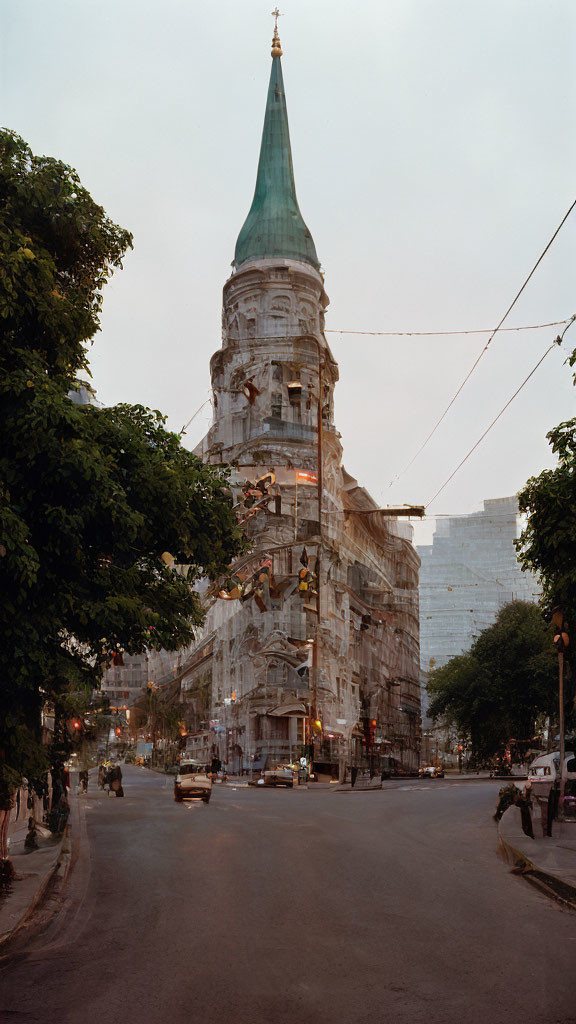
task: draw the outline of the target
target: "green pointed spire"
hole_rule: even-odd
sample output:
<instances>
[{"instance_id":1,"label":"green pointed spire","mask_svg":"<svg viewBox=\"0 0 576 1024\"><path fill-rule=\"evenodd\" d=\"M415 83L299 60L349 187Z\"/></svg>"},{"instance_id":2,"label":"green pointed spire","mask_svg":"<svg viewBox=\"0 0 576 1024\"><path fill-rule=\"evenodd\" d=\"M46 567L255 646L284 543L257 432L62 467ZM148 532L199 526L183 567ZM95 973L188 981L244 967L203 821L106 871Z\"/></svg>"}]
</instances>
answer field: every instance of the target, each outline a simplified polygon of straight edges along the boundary
<instances>
[{"instance_id":1,"label":"green pointed spire","mask_svg":"<svg viewBox=\"0 0 576 1024\"><path fill-rule=\"evenodd\" d=\"M237 240L235 252L235 266L239 266L248 260L271 257L289 258L306 262L318 269L319 264L313 239L301 215L296 197L286 104L280 55L274 55L274 49L255 192L251 208ZM281 53L278 40L277 53Z\"/></svg>"}]
</instances>

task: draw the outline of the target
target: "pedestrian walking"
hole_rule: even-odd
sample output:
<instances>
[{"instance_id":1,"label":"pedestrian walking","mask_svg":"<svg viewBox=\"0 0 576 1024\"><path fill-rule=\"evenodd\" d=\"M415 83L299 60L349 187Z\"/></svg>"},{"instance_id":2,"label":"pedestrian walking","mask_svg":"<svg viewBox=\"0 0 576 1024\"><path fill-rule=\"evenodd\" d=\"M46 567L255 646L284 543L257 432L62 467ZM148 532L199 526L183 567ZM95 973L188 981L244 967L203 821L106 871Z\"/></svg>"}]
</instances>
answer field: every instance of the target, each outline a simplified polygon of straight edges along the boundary
<instances>
[{"instance_id":1,"label":"pedestrian walking","mask_svg":"<svg viewBox=\"0 0 576 1024\"><path fill-rule=\"evenodd\" d=\"M521 816L521 822L523 833L534 840L534 837L531 814L532 803L529 789L526 789L524 793L518 790L513 802L520 808Z\"/></svg>"},{"instance_id":2,"label":"pedestrian walking","mask_svg":"<svg viewBox=\"0 0 576 1024\"><path fill-rule=\"evenodd\" d=\"M51 831L56 834L63 832L70 810L68 801L66 781L69 775L61 765L54 765L51 770L52 792L51 808L48 817L48 825Z\"/></svg>"},{"instance_id":3,"label":"pedestrian walking","mask_svg":"<svg viewBox=\"0 0 576 1024\"><path fill-rule=\"evenodd\" d=\"M104 763L103 787L105 790L107 786L108 795L110 795L112 791L112 783L115 777L115 766L111 763Z\"/></svg>"},{"instance_id":4,"label":"pedestrian walking","mask_svg":"<svg viewBox=\"0 0 576 1024\"><path fill-rule=\"evenodd\" d=\"M111 774L111 780L110 787L115 794L116 797L123 797L124 793L122 785L122 774L120 764L113 767Z\"/></svg>"}]
</instances>

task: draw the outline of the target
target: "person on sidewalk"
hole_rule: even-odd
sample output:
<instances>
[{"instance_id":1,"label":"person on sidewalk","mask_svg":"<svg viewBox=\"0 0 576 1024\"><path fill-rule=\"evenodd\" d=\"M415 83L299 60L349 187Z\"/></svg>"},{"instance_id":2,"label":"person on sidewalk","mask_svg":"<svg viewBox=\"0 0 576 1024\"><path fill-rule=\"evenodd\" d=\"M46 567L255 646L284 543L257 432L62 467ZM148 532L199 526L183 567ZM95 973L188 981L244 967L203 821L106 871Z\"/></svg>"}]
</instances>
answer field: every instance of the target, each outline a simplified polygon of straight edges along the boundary
<instances>
[{"instance_id":1,"label":"person on sidewalk","mask_svg":"<svg viewBox=\"0 0 576 1024\"><path fill-rule=\"evenodd\" d=\"M51 808L48 817L48 826L54 835L62 833L66 824L70 811L70 807L68 801L66 781L67 779L67 773L63 766L56 764L51 769L52 795Z\"/></svg>"},{"instance_id":2,"label":"person on sidewalk","mask_svg":"<svg viewBox=\"0 0 576 1024\"><path fill-rule=\"evenodd\" d=\"M559 786L557 782L555 782L549 791L547 804L546 835L548 837L552 837L552 831L553 821L557 818L559 803Z\"/></svg>"},{"instance_id":3,"label":"person on sidewalk","mask_svg":"<svg viewBox=\"0 0 576 1024\"><path fill-rule=\"evenodd\" d=\"M14 795L7 783L3 781L0 784L0 883L4 883L12 878L14 871L12 864L9 858L8 841L8 830L12 809L15 803Z\"/></svg>"},{"instance_id":4,"label":"person on sidewalk","mask_svg":"<svg viewBox=\"0 0 576 1024\"><path fill-rule=\"evenodd\" d=\"M522 829L525 835L533 839L534 837L531 814L532 800L531 802L530 792L527 788L523 794L519 789L515 794L513 802L520 808Z\"/></svg>"}]
</instances>

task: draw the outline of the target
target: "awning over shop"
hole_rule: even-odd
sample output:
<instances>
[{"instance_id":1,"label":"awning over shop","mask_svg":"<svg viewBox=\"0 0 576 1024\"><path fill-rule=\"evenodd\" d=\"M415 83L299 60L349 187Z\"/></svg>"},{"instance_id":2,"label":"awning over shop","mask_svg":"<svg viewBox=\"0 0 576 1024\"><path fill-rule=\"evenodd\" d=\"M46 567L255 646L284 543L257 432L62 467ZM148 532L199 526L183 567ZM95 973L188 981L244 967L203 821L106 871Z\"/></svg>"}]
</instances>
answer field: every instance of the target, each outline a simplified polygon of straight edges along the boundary
<instances>
[{"instance_id":1,"label":"awning over shop","mask_svg":"<svg viewBox=\"0 0 576 1024\"><path fill-rule=\"evenodd\" d=\"M288 717L292 716L297 717L307 716L307 710L304 704L300 702L294 702L275 706L268 711L268 716L279 717Z\"/></svg>"}]
</instances>

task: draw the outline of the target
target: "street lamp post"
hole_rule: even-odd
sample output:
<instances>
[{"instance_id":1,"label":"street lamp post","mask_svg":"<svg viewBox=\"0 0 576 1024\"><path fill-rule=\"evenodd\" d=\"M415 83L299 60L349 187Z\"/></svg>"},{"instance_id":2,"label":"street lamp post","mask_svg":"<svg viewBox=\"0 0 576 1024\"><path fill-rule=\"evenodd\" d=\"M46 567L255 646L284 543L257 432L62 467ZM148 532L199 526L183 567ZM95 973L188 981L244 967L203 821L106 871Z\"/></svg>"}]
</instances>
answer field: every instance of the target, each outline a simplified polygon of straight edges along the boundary
<instances>
[{"instance_id":1,"label":"street lamp post","mask_svg":"<svg viewBox=\"0 0 576 1024\"><path fill-rule=\"evenodd\" d=\"M565 726L564 703L564 655L569 643L569 637L561 608L556 608L553 613L553 623L557 630L554 638L554 642L558 655L558 689L559 711L559 735L560 757L560 777L558 818L561 822L564 818L565 762Z\"/></svg>"},{"instance_id":2,"label":"street lamp post","mask_svg":"<svg viewBox=\"0 0 576 1024\"><path fill-rule=\"evenodd\" d=\"M314 758L315 738L315 724L318 716L317 709L320 669L320 625L322 609L322 584L321 580L322 564L322 514L323 492L323 430L322 399L324 362L321 352L320 342L316 339L318 354L318 390L317 413L317 493L318 515L318 543L316 565L317 589L316 604L316 622L312 662L312 671L310 701L310 739L311 767Z\"/></svg>"},{"instance_id":3,"label":"street lamp post","mask_svg":"<svg viewBox=\"0 0 576 1024\"><path fill-rule=\"evenodd\" d=\"M317 428L316 432L317 448L317 495L318 517L318 540L316 564L317 589L316 612L316 621L312 654L312 665L308 721L308 734L310 761L313 762L318 713L317 708L320 673L320 628L322 612L322 517L323 495L323 396L324 374L327 353L318 337L313 334L299 335L299 341L311 341L316 345L317 355ZM295 511L295 541L297 538L297 505Z\"/></svg>"}]
</instances>

